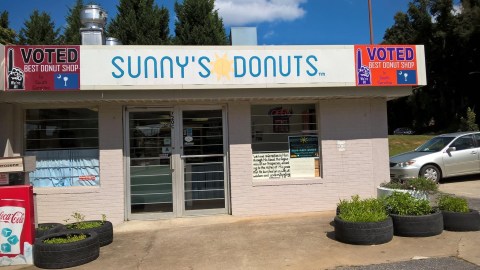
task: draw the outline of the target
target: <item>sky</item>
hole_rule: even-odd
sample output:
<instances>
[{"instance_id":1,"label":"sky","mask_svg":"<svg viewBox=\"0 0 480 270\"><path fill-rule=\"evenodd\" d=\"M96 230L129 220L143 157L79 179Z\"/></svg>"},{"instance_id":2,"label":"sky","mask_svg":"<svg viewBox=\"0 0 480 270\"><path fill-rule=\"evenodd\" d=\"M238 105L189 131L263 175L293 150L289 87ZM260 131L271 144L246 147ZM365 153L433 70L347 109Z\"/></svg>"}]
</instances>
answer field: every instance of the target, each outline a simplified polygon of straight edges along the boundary
<instances>
[{"instance_id":1,"label":"sky","mask_svg":"<svg viewBox=\"0 0 480 270\"><path fill-rule=\"evenodd\" d=\"M223 20L227 33L231 32L229 27L242 26L250 26L257 27L258 45L337 45L370 44L368 0L216 0L216 8ZM10 27L18 33L34 9L48 13L55 23L56 27L65 27L65 18L69 10L74 4L75 0L0 0L0 13L5 10L9 12ZM387 28L392 26L394 22L394 15L398 12L406 12L410 0L372 0L372 11L374 43L380 43ZM108 23L116 16L118 1L106 0L84 0L84 3L94 3L100 5L108 14ZM170 33L174 35L174 28L175 14L173 10L175 0L154 0L158 5L166 7L170 12Z\"/></svg>"}]
</instances>

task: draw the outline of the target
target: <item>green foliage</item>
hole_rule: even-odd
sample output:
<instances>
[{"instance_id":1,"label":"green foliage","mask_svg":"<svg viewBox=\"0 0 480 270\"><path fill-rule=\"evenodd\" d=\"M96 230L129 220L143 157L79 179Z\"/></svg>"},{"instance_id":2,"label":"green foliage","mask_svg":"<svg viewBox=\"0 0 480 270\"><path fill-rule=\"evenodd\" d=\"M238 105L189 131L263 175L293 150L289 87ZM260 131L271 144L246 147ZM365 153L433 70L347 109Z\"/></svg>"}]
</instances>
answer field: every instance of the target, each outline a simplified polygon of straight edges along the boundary
<instances>
[{"instance_id":1,"label":"green foliage","mask_svg":"<svg viewBox=\"0 0 480 270\"><path fill-rule=\"evenodd\" d=\"M68 224L65 226L69 229L89 229L99 227L103 225L105 223L106 219L106 215L102 213L102 221L85 221L85 215L82 214L78 212L74 212L71 216L75 221L74 223ZM67 218L65 221L67 223L71 220Z\"/></svg>"},{"instance_id":2,"label":"green foliage","mask_svg":"<svg viewBox=\"0 0 480 270\"><path fill-rule=\"evenodd\" d=\"M438 190L438 184L430 180L423 177L417 177L419 178L410 179L404 182L407 186L407 189L412 190L426 192L437 192Z\"/></svg>"},{"instance_id":3,"label":"green foliage","mask_svg":"<svg viewBox=\"0 0 480 270\"><path fill-rule=\"evenodd\" d=\"M66 235L49 238L45 239L43 242L47 244L62 244L75 242L86 239L88 237L84 234L66 234Z\"/></svg>"},{"instance_id":4,"label":"green foliage","mask_svg":"<svg viewBox=\"0 0 480 270\"><path fill-rule=\"evenodd\" d=\"M175 43L179 45L228 45L228 40L225 31L222 19L219 16L217 10L214 10L214 0L184 0L182 3L176 2L174 8L176 13L177 19L175 23Z\"/></svg>"},{"instance_id":5,"label":"green foliage","mask_svg":"<svg viewBox=\"0 0 480 270\"><path fill-rule=\"evenodd\" d=\"M469 212L469 209L468 204L466 199L452 196L447 194L443 194L441 195L440 195L437 201L438 206L440 210L448 211L453 212L457 212L464 213Z\"/></svg>"},{"instance_id":6,"label":"green foliage","mask_svg":"<svg viewBox=\"0 0 480 270\"><path fill-rule=\"evenodd\" d=\"M58 44L59 38L59 29L55 29L55 25L51 18L48 14L44 12L40 13L38 10L34 10L30 16L30 18L24 22L24 27L20 30L19 39L19 43L25 45L53 45Z\"/></svg>"},{"instance_id":7,"label":"green foliage","mask_svg":"<svg viewBox=\"0 0 480 270\"><path fill-rule=\"evenodd\" d=\"M460 130L472 130L479 129L475 126L476 120L468 120L469 116L461 120L462 113L469 108L480 108L480 98L476 87L480 82L480 51L478 46L480 39L480 2L476 0L455 1L451 0L412 0L406 13L397 13L394 18L394 25L387 29L384 36L384 44L423 44L425 48L425 55L427 71L427 85L413 90L413 95L388 102L388 122L391 127L406 126L413 126L418 133L432 132L441 133ZM455 12L454 5L461 4L461 12Z\"/></svg>"},{"instance_id":8,"label":"green foliage","mask_svg":"<svg viewBox=\"0 0 480 270\"><path fill-rule=\"evenodd\" d=\"M15 31L13 29L9 28L9 20L8 15L9 15L7 11L3 11L0 15L0 44L11 44L15 43L16 35Z\"/></svg>"},{"instance_id":9,"label":"green foliage","mask_svg":"<svg viewBox=\"0 0 480 270\"><path fill-rule=\"evenodd\" d=\"M428 200L421 199L417 199L413 197L407 193L394 192L389 197L384 198L385 204L388 212L392 214L403 215L426 215L431 213L434 211L430 205Z\"/></svg>"},{"instance_id":10,"label":"green foliage","mask_svg":"<svg viewBox=\"0 0 480 270\"><path fill-rule=\"evenodd\" d=\"M118 39L125 45L161 45L170 44L169 29L169 12L165 7L159 8L157 4L155 4L154 0L121 0L117 8L119 13L112 21L108 28L109 35Z\"/></svg>"},{"instance_id":11,"label":"green foliage","mask_svg":"<svg viewBox=\"0 0 480 270\"><path fill-rule=\"evenodd\" d=\"M398 181L392 181L384 183L383 183L379 186L392 189L400 189L417 191L424 192L429 192L433 193L438 191L438 184L430 180L423 177L417 177L419 178L410 179L402 182Z\"/></svg>"},{"instance_id":12,"label":"green foliage","mask_svg":"<svg viewBox=\"0 0 480 270\"><path fill-rule=\"evenodd\" d=\"M406 186L404 182L395 181L391 181L389 182L385 182L380 184L381 187L383 187L391 189L406 189Z\"/></svg>"},{"instance_id":13,"label":"green foliage","mask_svg":"<svg viewBox=\"0 0 480 270\"><path fill-rule=\"evenodd\" d=\"M80 16L81 15L81 11L84 5L83 0L76 0L75 5L71 8L68 9L68 13L66 17L67 26L65 27L64 32L62 39L64 44L73 45L81 45L81 37L79 29L82 27Z\"/></svg>"},{"instance_id":14,"label":"green foliage","mask_svg":"<svg viewBox=\"0 0 480 270\"><path fill-rule=\"evenodd\" d=\"M45 231L53 228L55 226L53 225L39 225L38 228L35 228L40 231Z\"/></svg>"},{"instance_id":15,"label":"green foliage","mask_svg":"<svg viewBox=\"0 0 480 270\"><path fill-rule=\"evenodd\" d=\"M460 118L460 122L459 131L477 131L479 130L479 126L476 123L476 115L474 111L469 107L468 106L466 114L466 118L462 117Z\"/></svg>"},{"instance_id":16,"label":"green foliage","mask_svg":"<svg viewBox=\"0 0 480 270\"><path fill-rule=\"evenodd\" d=\"M372 198L360 200L359 195L352 196L351 201L341 200L338 205L340 214L339 213L339 218L346 221L351 222L377 222L382 221L387 219L388 215L384 206L383 202L379 199Z\"/></svg>"}]
</instances>

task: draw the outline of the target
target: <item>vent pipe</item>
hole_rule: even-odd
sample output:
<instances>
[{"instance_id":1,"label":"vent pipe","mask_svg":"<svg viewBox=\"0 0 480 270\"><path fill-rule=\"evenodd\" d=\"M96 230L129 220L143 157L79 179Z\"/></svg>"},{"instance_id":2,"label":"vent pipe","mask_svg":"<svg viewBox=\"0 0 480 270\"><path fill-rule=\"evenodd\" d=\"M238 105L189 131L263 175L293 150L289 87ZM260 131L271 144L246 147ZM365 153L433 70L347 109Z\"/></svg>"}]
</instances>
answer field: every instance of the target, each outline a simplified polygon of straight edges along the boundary
<instances>
[{"instance_id":1,"label":"vent pipe","mask_svg":"<svg viewBox=\"0 0 480 270\"><path fill-rule=\"evenodd\" d=\"M107 14L100 6L96 5L86 5L81 11L80 15L80 19L83 26L80 30L82 42L82 45L105 45L106 42L104 28L106 24Z\"/></svg>"}]
</instances>

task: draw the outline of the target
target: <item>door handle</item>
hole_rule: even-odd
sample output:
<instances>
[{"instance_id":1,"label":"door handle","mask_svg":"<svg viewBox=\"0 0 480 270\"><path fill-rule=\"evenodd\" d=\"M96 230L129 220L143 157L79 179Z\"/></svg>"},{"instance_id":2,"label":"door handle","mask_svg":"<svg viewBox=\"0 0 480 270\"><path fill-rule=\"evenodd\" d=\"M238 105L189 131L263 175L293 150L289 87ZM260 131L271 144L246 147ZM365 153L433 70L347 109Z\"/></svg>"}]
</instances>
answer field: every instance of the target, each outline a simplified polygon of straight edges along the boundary
<instances>
[{"instance_id":1,"label":"door handle","mask_svg":"<svg viewBox=\"0 0 480 270\"><path fill-rule=\"evenodd\" d=\"M172 159L173 155L171 153L169 157L170 163L169 161L170 165L169 163L170 168L170 172L172 173L174 172L173 161L173 157Z\"/></svg>"},{"instance_id":2,"label":"door handle","mask_svg":"<svg viewBox=\"0 0 480 270\"><path fill-rule=\"evenodd\" d=\"M472 151L471 154L477 154L477 151Z\"/></svg>"}]
</instances>

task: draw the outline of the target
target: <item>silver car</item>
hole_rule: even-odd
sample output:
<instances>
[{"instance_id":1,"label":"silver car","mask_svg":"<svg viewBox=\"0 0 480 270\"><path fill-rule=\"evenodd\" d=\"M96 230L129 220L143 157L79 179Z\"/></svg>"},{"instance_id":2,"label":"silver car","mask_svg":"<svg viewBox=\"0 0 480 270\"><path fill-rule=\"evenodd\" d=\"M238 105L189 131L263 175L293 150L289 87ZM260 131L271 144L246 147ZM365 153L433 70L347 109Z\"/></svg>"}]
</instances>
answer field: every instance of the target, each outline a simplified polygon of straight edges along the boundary
<instances>
[{"instance_id":1,"label":"silver car","mask_svg":"<svg viewBox=\"0 0 480 270\"><path fill-rule=\"evenodd\" d=\"M390 158L390 178L396 180L404 180L419 177L424 177L436 182L443 178L455 176L480 173L480 132L460 132L456 133L445 134L437 136L428 141L413 151L396 155Z\"/></svg>"}]
</instances>

